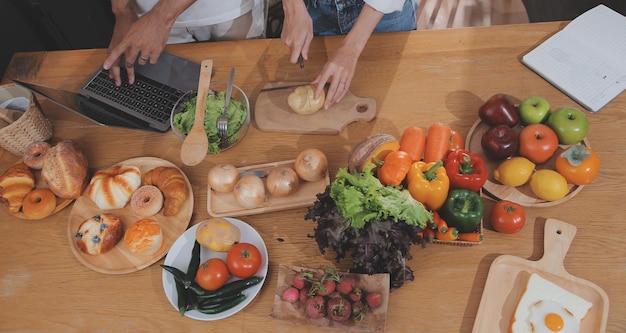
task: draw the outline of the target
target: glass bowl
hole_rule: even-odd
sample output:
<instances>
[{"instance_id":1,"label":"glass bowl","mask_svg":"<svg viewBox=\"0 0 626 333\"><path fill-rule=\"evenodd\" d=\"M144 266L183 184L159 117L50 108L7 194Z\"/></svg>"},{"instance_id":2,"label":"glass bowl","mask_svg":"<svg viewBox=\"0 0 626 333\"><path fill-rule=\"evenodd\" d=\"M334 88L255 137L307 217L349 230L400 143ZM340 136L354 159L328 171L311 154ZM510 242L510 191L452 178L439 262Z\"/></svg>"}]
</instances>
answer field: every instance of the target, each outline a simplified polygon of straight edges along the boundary
<instances>
[{"instance_id":1,"label":"glass bowl","mask_svg":"<svg viewBox=\"0 0 626 333\"><path fill-rule=\"evenodd\" d=\"M210 83L210 89L207 99L207 109L205 115L205 129L209 142L208 154L216 154L232 147L244 137L250 125L250 107L248 98L241 88L233 84L231 96L231 100L227 114L229 119L228 128L228 135L226 139L222 140L217 133L217 119L222 114L224 107L224 101L227 85L225 82L216 81ZM174 106L170 119L172 131L183 142L193 123L193 117L195 109L197 90L187 92L181 96Z\"/></svg>"}]
</instances>

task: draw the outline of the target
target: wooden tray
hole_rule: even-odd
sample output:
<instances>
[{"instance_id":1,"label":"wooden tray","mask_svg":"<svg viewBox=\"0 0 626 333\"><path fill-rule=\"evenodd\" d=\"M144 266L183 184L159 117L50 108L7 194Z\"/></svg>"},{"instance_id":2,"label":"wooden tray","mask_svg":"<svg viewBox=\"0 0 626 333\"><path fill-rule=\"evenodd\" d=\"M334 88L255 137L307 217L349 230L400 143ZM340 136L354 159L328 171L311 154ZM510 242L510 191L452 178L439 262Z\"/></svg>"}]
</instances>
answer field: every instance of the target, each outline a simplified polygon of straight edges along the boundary
<instances>
[{"instance_id":1,"label":"wooden tray","mask_svg":"<svg viewBox=\"0 0 626 333\"><path fill-rule=\"evenodd\" d=\"M316 269L280 264L278 273L277 286L272 309L270 316L272 318L298 324L325 328L338 329L344 332L357 332L361 331L370 332L384 332L388 307L389 291L389 273L367 275L369 274L349 274L356 277L356 287L369 292L381 292L382 303L380 307L370 310L362 321L356 323L351 320L340 322L334 321L326 317L317 319L312 319L307 317L304 312L304 305L299 302L293 303L284 302L281 298L283 291L291 285L291 278L293 273L301 271L317 272L321 275L324 271Z\"/></svg>"},{"instance_id":2,"label":"wooden tray","mask_svg":"<svg viewBox=\"0 0 626 333\"><path fill-rule=\"evenodd\" d=\"M538 273L544 278L577 295L592 303L592 307L581 322L580 332L604 332L606 328L609 306L608 296L601 288L593 283L570 274L564 269L563 260L575 235L577 229L574 225L554 219L548 219L545 226L544 243L544 256L536 262L509 255L502 255L496 258L490 268L472 332L480 333L485 332L508 332L511 319L514 314L517 304L523 293L531 273Z\"/></svg>"},{"instance_id":3,"label":"wooden tray","mask_svg":"<svg viewBox=\"0 0 626 333\"><path fill-rule=\"evenodd\" d=\"M209 214L214 217L219 217L228 216L233 217L237 216L258 214L296 208L312 206L316 199L316 194L325 192L326 186L330 184L330 178L327 170L325 177L319 181L311 182L300 180L299 187L295 193L284 197L276 197L267 192L268 200L264 206L250 209L244 208L236 202L232 193L221 193L213 191L209 183L208 185L207 198L207 209ZM266 174L273 168L280 166L286 166L293 167L295 160L287 160L278 162L261 164L238 168L240 173L247 172L258 172L261 174Z\"/></svg>"},{"instance_id":4,"label":"wooden tray","mask_svg":"<svg viewBox=\"0 0 626 333\"><path fill-rule=\"evenodd\" d=\"M180 210L175 216L165 217L160 213L151 217L160 224L163 234L163 244L159 251L150 256L134 253L127 249L121 239L114 248L104 254L94 255L85 254L77 248L74 236L80 225L86 219L103 212L84 192L82 196L76 200L70 213L67 231L68 238L72 252L81 263L95 271L107 274L124 274L134 272L147 267L159 260L167 253L174 242L187 228L192 215L194 202L191 184L185 174L185 179L188 189L188 196ZM173 164L163 159L151 157L140 157L122 161L117 164L134 165L140 169L143 175L150 170L158 166L177 167ZM117 215L122 221L125 229L140 218L136 215L127 207L106 211Z\"/></svg>"},{"instance_id":5,"label":"wooden tray","mask_svg":"<svg viewBox=\"0 0 626 333\"><path fill-rule=\"evenodd\" d=\"M568 194L562 199L554 201L546 201L535 196L530 187L529 183L518 187L512 187L501 184L493 178L493 172L502 161L494 161L487 157L481 146L481 139L483 134L489 129L488 125L479 120L474 123L467 136L465 143L465 149L483 156L489 176L487 181L483 187L483 193L485 197L501 200L505 199L527 207L545 207L557 205L570 199L580 192L584 186L578 185L568 184L569 190ZM536 165L535 169L550 169L554 170L556 158L567 146L561 145L550 160ZM582 143L588 147L590 146L586 138ZM521 128L519 125L514 128L519 132Z\"/></svg>"},{"instance_id":6,"label":"wooden tray","mask_svg":"<svg viewBox=\"0 0 626 333\"><path fill-rule=\"evenodd\" d=\"M51 216L57 213L69 205L75 200L71 199L63 199L56 196L56 207L53 211L49 216ZM41 176L41 170L30 169L33 174L35 178L35 188L49 188L48 184L45 182ZM15 217L26 220L43 220L41 219L33 219L26 216L21 210L17 212L11 212L7 210L8 213ZM24 159L20 159L16 163L22 163Z\"/></svg>"},{"instance_id":7,"label":"wooden tray","mask_svg":"<svg viewBox=\"0 0 626 333\"><path fill-rule=\"evenodd\" d=\"M262 131L316 134L339 134L348 124L358 121L368 122L374 119L377 113L376 103L375 99L356 97L349 91L340 102L326 110L322 109L314 114L306 115L297 114L291 110L287 103L288 95L295 90L295 86L307 84L307 82L270 82L261 89L257 97L254 109L255 123Z\"/></svg>"}]
</instances>

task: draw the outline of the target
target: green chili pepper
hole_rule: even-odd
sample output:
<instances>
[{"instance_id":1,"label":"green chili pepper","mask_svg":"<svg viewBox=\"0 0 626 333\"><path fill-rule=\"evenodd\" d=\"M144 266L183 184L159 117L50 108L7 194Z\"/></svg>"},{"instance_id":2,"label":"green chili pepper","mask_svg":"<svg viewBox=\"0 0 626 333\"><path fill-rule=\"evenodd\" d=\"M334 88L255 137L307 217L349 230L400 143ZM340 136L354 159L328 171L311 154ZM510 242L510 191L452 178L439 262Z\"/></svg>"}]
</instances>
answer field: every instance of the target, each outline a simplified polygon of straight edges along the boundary
<instances>
[{"instance_id":1,"label":"green chili pepper","mask_svg":"<svg viewBox=\"0 0 626 333\"><path fill-rule=\"evenodd\" d=\"M185 275L185 279L184 284L185 284L185 288L189 288L192 283L195 279L200 263L200 253L201 247L198 241L196 240L193 248L190 260L187 271Z\"/></svg>"},{"instance_id":2,"label":"green chili pepper","mask_svg":"<svg viewBox=\"0 0 626 333\"><path fill-rule=\"evenodd\" d=\"M458 232L461 233L474 232L482 219L483 213L483 207L482 200L477 192L465 189L455 189L450 191L446 200L439 213L446 222L448 226L457 228Z\"/></svg>"},{"instance_id":3,"label":"green chili pepper","mask_svg":"<svg viewBox=\"0 0 626 333\"><path fill-rule=\"evenodd\" d=\"M246 299L246 295L245 294L241 294L229 301L216 306L200 307L196 310L198 311L205 314L216 314L230 309L236 306L241 303Z\"/></svg>"}]
</instances>

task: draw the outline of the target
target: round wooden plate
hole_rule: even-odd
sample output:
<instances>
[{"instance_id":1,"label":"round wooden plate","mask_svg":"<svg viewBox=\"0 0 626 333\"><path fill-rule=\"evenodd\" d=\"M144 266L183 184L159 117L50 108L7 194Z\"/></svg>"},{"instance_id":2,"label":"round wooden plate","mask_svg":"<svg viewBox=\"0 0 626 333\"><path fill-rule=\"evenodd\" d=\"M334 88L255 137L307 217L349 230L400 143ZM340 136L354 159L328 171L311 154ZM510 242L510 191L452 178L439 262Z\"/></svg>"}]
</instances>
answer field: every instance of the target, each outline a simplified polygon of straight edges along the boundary
<instances>
[{"instance_id":1,"label":"round wooden plate","mask_svg":"<svg viewBox=\"0 0 626 333\"><path fill-rule=\"evenodd\" d=\"M530 187L529 183L518 187L512 187L501 184L493 178L493 172L502 161L495 161L487 157L481 146L481 139L483 134L489 129L488 125L479 120L472 126L467 136L465 143L466 150L476 153L482 156L485 161L489 176L488 180L483 187L483 194L489 197L499 200L508 200L529 207L545 207L557 205L570 199L580 192L584 186L578 185L568 184L569 190L568 194L562 199L554 201L546 201L535 196ZM557 155L569 146L561 145L553 156L548 161L536 165L535 169L554 169ZM588 147L590 147L587 138L581 143ZM519 125L514 128L519 132L521 128Z\"/></svg>"},{"instance_id":2,"label":"round wooden plate","mask_svg":"<svg viewBox=\"0 0 626 333\"><path fill-rule=\"evenodd\" d=\"M82 196L76 200L70 213L67 233L71 250L78 260L87 267L99 272L107 274L124 274L134 272L149 266L159 260L167 253L174 242L187 228L192 215L194 202L191 184L185 174L188 191L187 197L180 210L176 215L168 217L163 216L162 212L150 217L160 224L163 234L163 243L159 251L152 255L145 255L134 253L127 249L121 239L114 248L104 254L96 255L89 255L79 250L75 241L75 234L82 222L91 217L103 212L84 192ZM117 164L133 165L139 168L143 175L150 170L158 166L177 167L172 163L162 159L151 157L140 157L122 161ZM136 215L127 207L106 211L116 215L122 220L125 229L140 218Z\"/></svg>"}]
</instances>

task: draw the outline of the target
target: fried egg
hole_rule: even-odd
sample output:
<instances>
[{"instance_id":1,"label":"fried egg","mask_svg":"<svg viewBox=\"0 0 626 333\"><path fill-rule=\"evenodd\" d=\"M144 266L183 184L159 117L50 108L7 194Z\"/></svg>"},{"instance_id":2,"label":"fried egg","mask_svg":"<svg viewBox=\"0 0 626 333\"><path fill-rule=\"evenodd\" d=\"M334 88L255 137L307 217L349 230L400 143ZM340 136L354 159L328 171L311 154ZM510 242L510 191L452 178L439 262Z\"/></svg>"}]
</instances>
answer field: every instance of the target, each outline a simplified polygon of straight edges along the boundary
<instances>
[{"instance_id":1,"label":"fried egg","mask_svg":"<svg viewBox=\"0 0 626 333\"><path fill-rule=\"evenodd\" d=\"M530 317L529 322L532 328L531 332L544 333L548 333L561 332L565 333L574 332L579 332L580 325L580 321L575 318L573 314L560 304L556 302L548 300L542 300L533 304L530 310Z\"/></svg>"},{"instance_id":2,"label":"fried egg","mask_svg":"<svg viewBox=\"0 0 626 333\"><path fill-rule=\"evenodd\" d=\"M574 294L534 273L532 273L527 284L526 289L519 302L512 320L510 333L540 333L544 332L549 333L554 333L579 332L581 321L592 307L592 303L579 296Z\"/></svg>"}]
</instances>

